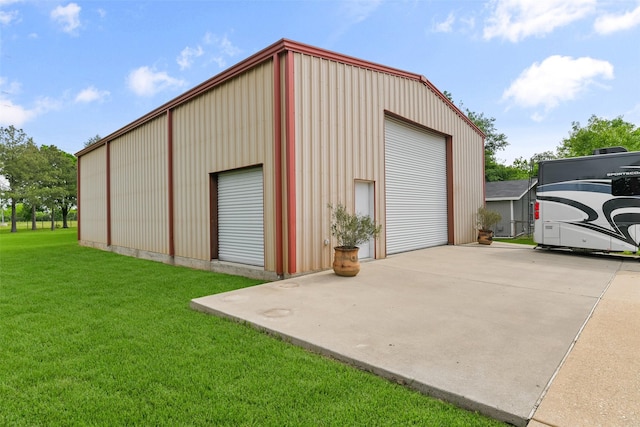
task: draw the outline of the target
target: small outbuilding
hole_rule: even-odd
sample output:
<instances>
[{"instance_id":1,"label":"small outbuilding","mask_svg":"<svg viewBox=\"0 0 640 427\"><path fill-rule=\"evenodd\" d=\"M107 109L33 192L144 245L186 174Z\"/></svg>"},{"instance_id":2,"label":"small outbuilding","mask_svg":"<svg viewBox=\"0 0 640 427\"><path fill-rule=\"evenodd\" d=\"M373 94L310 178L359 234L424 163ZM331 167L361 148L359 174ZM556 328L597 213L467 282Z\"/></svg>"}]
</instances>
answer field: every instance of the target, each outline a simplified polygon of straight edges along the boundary
<instances>
[{"instance_id":1,"label":"small outbuilding","mask_svg":"<svg viewBox=\"0 0 640 427\"><path fill-rule=\"evenodd\" d=\"M533 228L533 205L536 199L537 177L525 180L513 180L505 181L487 182L485 190L486 194L486 207L500 213L502 218L495 228L494 233L496 237L514 237L532 234Z\"/></svg>"},{"instance_id":2,"label":"small outbuilding","mask_svg":"<svg viewBox=\"0 0 640 427\"><path fill-rule=\"evenodd\" d=\"M368 214L384 227L379 237L359 250L362 258L381 258L397 253L439 245L475 242L475 211L484 203L484 134L423 76L283 39L197 86L77 153L78 161L79 244L184 266L272 279L331 268L334 240L330 234L331 212L327 205L342 203L350 210Z\"/></svg>"}]
</instances>

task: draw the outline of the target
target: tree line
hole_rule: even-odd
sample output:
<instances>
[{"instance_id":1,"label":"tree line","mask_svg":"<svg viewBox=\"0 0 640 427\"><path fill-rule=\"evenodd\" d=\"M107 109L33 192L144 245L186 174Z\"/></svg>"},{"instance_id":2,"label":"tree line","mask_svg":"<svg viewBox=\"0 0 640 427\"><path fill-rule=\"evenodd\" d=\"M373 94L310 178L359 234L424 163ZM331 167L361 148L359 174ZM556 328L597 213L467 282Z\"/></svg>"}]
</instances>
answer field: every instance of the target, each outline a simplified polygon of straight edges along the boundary
<instances>
[{"instance_id":1,"label":"tree line","mask_svg":"<svg viewBox=\"0 0 640 427\"><path fill-rule=\"evenodd\" d=\"M13 126L0 127L0 175L4 177L7 184L0 189L0 204L4 210L5 202L10 202L11 212L11 232L17 232L16 206L20 203L31 211L32 230L37 228L36 218L38 213L46 210L50 211L51 229L55 229L55 214L57 210L62 214L63 228L68 228L67 218L70 211L77 203L77 161L76 157L59 149L53 145L45 145L39 146L21 129L17 129Z\"/></svg>"},{"instance_id":2,"label":"tree line","mask_svg":"<svg viewBox=\"0 0 640 427\"><path fill-rule=\"evenodd\" d=\"M624 120L622 116L611 119L602 118L592 115L585 126L576 121L572 122L569 136L560 141L555 151L547 151L534 154L529 160L522 157L515 159L511 166L500 163L497 157L498 152L505 149L509 144L506 135L496 129L495 118L487 116L483 113L477 113L466 108L460 103L459 108L463 110L469 119L485 133L485 181L501 181L527 179L537 176L537 166L540 161L560 158L584 156L593 154L596 149L618 146L623 147L630 151L640 151L640 127ZM453 103L452 94L445 91L444 95Z\"/></svg>"},{"instance_id":3,"label":"tree line","mask_svg":"<svg viewBox=\"0 0 640 427\"><path fill-rule=\"evenodd\" d=\"M623 120L622 116L611 119L602 118L592 115L584 127L578 121L572 122L570 134L560 142L555 151L548 151L534 154L531 159L525 159L521 157L515 160L511 166L502 165L496 161L495 155L491 157L485 171L487 181L495 181L517 179L526 179L530 176L537 176L538 163L543 160L591 155L598 149L612 147L622 147L630 151L640 151L640 128L629 122Z\"/></svg>"},{"instance_id":4,"label":"tree line","mask_svg":"<svg viewBox=\"0 0 640 427\"><path fill-rule=\"evenodd\" d=\"M0 127L0 176L4 176L8 183L7 188L0 188L0 207L4 208L4 202L11 201L11 232L17 232L16 219L17 204L21 203L31 211L32 228L36 229L37 212L50 211L51 229L55 229L55 219L57 212L61 213L64 228L68 228L68 214L77 203L77 161L76 157L59 149L53 145L38 146L22 129ZM578 122L572 122L570 135L561 141L556 150L537 153L530 159L518 158L510 165L501 164L497 158L498 152L505 149L509 144L506 135L496 129L495 118L469 110L460 103L460 109L464 111L469 119L485 133L485 181L500 181L526 179L537 175L537 163L542 160L589 155L596 149L621 145L629 151L640 151L640 127L623 120L622 115L611 120L592 115L584 127ZM85 147L100 141L101 137L97 135L85 142ZM453 102L451 94L445 91L445 96Z\"/></svg>"}]
</instances>

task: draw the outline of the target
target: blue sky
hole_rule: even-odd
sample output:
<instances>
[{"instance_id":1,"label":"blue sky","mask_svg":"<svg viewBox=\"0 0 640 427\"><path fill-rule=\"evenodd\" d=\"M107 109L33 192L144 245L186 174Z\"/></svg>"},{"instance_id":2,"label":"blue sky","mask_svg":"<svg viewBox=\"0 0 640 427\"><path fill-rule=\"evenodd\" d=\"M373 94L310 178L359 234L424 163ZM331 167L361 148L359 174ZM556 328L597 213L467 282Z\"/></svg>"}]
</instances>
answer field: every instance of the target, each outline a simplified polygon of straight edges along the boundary
<instances>
[{"instance_id":1,"label":"blue sky","mask_svg":"<svg viewBox=\"0 0 640 427\"><path fill-rule=\"evenodd\" d=\"M0 126L12 125L21 128L39 144L55 145L70 153L78 152L93 135L108 135L169 100L280 39L285 38L423 75L442 91L452 92L455 103L494 118L497 129L507 135L510 146L497 157L510 165L513 159L556 148L569 133L574 120L584 125L592 114L605 118L622 117L640 127L640 0L547 0L435 1L423 0L247 1L61 1L0 0Z\"/></svg>"}]
</instances>

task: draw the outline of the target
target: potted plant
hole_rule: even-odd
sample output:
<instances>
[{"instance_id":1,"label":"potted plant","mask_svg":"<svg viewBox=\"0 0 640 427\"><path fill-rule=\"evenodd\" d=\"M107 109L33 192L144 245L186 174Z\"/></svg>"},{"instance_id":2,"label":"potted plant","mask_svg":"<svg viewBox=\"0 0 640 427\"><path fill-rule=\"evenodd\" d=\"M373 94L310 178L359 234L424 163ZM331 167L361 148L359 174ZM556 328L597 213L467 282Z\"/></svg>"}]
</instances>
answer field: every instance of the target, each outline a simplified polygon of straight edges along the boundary
<instances>
[{"instance_id":1,"label":"potted plant","mask_svg":"<svg viewBox=\"0 0 640 427\"><path fill-rule=\"evenodd\" d=\"M375 221L366 215L350 214L343 205L339 204L334 208L331 204L329 207L332 211L332 215L331 234L337 238L337 245L334 249L334 256L333 269L336 274L342 276L354 276L358 274L360 267L358 253L359 249L358 245L366 242L380 233L381 229L381 225L376 225Z\"/></svg>"},{"instance_id":2,"label":"potted plant","mask_svg":"<svg viewBox=\"0 0 640 427\"><path fill-rule=\"evenodd\" d=\"M479 244L491 245L493 238L493 232L492 228L501 220L501 214L495 211L493 211L483 206L478 209L477 213L478 235L477 239Z\"/></svg>"}]
</instances>

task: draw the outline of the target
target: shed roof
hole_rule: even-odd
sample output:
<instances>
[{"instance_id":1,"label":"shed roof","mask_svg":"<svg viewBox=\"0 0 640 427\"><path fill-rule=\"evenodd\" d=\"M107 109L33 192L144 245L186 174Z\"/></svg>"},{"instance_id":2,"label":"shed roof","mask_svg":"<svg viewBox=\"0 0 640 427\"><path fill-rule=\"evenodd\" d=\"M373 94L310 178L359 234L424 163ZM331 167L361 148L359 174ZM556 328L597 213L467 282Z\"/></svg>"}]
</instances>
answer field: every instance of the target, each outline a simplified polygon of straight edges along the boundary
<instances>
[{"instance_id":1,"label":"shed roof","mask_svg":"<svg viewBox=\"0 0 640 427\"><path fill-rule=\"evenodd\" d=\"M143 124L165 113L234 77L284 52L295 52L310 55L385 73L413 80L419 81L426 86L440 98L447 107L451 109L463 120L479 134L484 138L484 133L452 102L429 81L422 75L405 71L308 45L287 39L282 39L182 94L100 140L76 153L78 157L87 153L97 148Z\"/></svg>"},{"instance_id":2,"label":"shed roof","mask_svg":"<svg viewBox=\"0 0 640 427\"><path fill-rule=\"evenodd\" d=\"M485 200L488 201L517 200L521 199L527 192L537 184L537 178L533 178L530 180L518 180L502 181L486 182L485 193Z\"/></svg>"}]
</instances>

